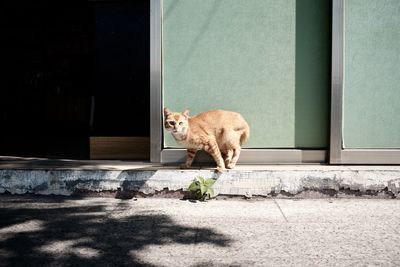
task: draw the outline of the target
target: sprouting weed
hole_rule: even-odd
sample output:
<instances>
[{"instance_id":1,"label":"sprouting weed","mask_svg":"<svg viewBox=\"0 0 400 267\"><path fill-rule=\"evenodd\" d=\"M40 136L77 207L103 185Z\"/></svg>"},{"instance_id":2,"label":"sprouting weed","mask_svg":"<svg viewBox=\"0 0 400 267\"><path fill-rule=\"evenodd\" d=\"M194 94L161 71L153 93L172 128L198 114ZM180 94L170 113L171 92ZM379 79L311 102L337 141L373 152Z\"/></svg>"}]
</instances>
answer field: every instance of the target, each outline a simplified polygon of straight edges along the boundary
<instances>
[{"instance_id":1,"label":"sprouting weed","mask_svg":"<svg viewBox=\"0 0 400 267\"><path fill-rule=\"evenodd\" d=\"M216 181L217 180L212 178L204 179L205 178L199 176L189 185L188 190L194 192L195 194L196 199L203 201L208 197L209 200L215 196L214 190L212 187Z\"/></svg>"}]
</instances>

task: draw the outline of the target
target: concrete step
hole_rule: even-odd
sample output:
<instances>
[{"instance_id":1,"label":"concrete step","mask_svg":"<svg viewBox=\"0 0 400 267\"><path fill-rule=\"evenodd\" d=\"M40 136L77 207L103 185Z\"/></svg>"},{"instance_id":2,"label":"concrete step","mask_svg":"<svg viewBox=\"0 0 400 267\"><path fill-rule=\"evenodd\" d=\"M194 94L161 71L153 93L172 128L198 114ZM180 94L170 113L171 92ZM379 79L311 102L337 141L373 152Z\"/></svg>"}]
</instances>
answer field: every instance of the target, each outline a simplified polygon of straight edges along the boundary
<instances>
[{"instance_id":1,"label":"concrete step","mask_svg":"<svg viewBox=\"0 0 400 267\"><path fill-rule=\"evenodd\" d=\"M56 160L28 158L0 157L0 193L25 194L23 193L65 195L103 193L107 193L113 196L118 194L167 195L177 191L183 195L191 182L198 176L217 179L214 188L217 193L221 195L253 197L257 196L268 197L272 196L281 197L313 198L318 197L351 197L355 196L389 198L400 198L400 166L347 166L325 165L242 165L221 174L216 173L214 168L201 166L186 170L182 170L174 166L159 165L143 162L115 161L92 161Z\"/></svg>"}]
</instances>

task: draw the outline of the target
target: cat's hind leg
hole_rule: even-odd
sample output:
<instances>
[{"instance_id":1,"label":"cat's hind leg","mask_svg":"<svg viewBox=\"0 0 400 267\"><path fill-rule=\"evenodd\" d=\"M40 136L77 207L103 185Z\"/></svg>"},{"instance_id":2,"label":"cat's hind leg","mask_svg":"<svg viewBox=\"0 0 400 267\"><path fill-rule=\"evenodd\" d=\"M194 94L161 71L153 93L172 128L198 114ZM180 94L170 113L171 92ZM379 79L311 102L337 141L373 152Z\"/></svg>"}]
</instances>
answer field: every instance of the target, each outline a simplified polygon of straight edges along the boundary
<instances>
[{"instance_id":1,"label":"cat's hind leg","mask_svg":"<svg viewBox=\"0 0 400 267\"><path fill-rule=\"evenodd\" d=\"M229 168L229 166L233 156L233 151L232 149L228 149L224 154L223 156L226 168Z\"/></svg>"},{"instance_id":2,"label":"cat's hind leg","mask_svg":"<svg viewBox=\"0 0 400 267\"><path fill-rule=\"evenodd\" d=\"M239 158L241 150L241 147L240 146L233 149L233 154L232 159L228 165L227 164L227 168L231 169L234 168Z\"/></svg>"},{"instance_id":3,"label":"cat's hind leg","mask_svg":"<svg viewBox=\"0 0 400 267\"><path fill-rule=\"evenodd\" d=\"M212 156L217 165L217 171L219 172L223 172L225 169L224 161L221 154L220 150L216 142L214 141L212 142L211 142L204 147L204 150Z\"/></svg>"}]
</instances>

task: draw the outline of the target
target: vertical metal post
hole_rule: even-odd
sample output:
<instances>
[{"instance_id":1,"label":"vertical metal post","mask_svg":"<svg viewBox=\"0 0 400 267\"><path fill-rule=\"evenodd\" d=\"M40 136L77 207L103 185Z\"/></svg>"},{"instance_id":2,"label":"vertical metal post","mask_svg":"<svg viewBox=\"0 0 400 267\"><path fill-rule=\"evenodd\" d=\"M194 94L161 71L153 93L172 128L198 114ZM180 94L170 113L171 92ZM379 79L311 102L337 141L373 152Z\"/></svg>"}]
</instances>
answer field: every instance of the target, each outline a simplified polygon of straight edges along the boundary
<instances>
[{"instance_id":1,"label":"vertical metal post","mask_svg":"<svg viewBox=\"0 0 400 267\"><path fill-rule=\"evenodd\" d=\"M162 33L161 29L162 19L162 9L161 0L151 0L150 3L150 120L150 158L151 162L161 162L162 136L162 114L161 109L162 105L161 96L161 83L162 79L161 66L161 51Z\"/></svg>"},{"instance_id":2,"label":"vertical metal post","mask_svg":"<svg viewBox=\"0 0 400 267\"><path fill-rule=\"evenodd\" d=\"M343 57L344 35L344 0L333 0L332 17L332 70L331 115L330 142L330 164L340 164L342 161L342 115L343 87Z\"/></svg>"}]
</instances>

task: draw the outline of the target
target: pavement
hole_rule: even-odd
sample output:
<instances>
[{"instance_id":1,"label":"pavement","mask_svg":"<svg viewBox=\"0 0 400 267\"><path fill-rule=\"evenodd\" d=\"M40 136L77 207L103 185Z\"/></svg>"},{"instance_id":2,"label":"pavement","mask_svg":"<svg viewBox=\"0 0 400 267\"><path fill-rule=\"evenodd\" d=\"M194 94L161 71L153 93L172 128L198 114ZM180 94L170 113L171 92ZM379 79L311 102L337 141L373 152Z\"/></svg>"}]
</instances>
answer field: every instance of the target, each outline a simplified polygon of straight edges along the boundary
<instances>
[{"instance_id":1,"label":"pavement","mask_svg":"<svg viewBox=\"0 0 400 267\"><path fill-rule=\"evenodd\" d=\"M289 199L259 198L243 199L226 197L204 202L194 202L173 198L137 198L125 200L112 198L83 198L55 196L13 195L1 194L0 199L0 266L223 266L400 266L400 202L396 199L341 199L335 198L313 199Z\"/></svg>"}]
</instances>

